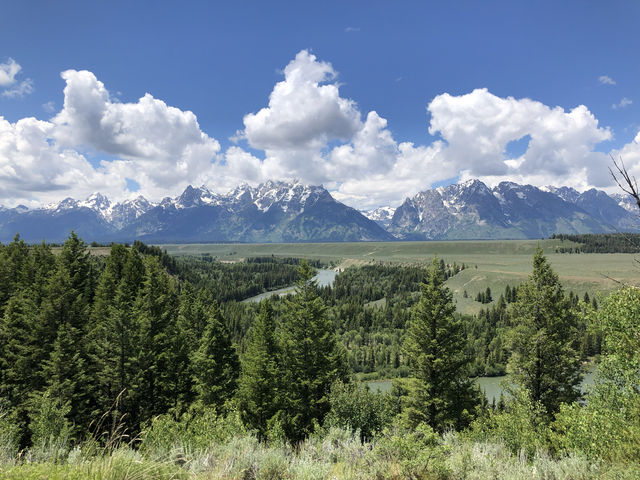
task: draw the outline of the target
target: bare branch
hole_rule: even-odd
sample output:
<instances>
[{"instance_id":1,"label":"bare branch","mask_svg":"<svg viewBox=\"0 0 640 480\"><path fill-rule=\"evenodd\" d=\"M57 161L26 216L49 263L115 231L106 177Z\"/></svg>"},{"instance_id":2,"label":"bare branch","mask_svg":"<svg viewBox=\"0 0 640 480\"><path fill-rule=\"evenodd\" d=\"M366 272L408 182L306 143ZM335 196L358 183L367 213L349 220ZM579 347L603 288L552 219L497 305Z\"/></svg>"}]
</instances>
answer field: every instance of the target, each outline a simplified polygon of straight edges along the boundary
<instances>
[{"instance_id":1,"label":"bare branch","mask_svg":"<svg viewBox=\"0 0 640 480\"><path fill-rule=\"evenodd\" d=\"M627 170L621 157L619 165L614 156L611 156L614 165L618 173L618 176L609 166L609 171L614 180L622 191L634 197L640 210L640 194L637 182L635 177L630 175Z\"/></svg>"}]
</instances>

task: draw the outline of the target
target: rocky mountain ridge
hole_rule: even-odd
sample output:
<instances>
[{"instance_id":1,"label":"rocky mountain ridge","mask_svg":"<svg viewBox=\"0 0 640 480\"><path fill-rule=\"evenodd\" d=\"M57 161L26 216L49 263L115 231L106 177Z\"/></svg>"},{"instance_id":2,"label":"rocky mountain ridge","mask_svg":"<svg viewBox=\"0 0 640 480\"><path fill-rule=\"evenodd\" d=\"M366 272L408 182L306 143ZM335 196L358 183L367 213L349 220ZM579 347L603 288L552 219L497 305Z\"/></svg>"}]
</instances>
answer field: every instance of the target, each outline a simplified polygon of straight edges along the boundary
<instances>
[{"instance_id":1,"label":"rocky mountain ridge","mask_svg":"<svg viewBox=\"0 0 640 480\"><path fill-rule=\"evenodd\" d=\"M153 243L236 242L287 242L429 240L434 239L510 239L547 237L554 233L640 232L638 208L633 198L625 195L610 195L595 189L580 192L570 187L537 187L504 181L492 189L476 179L467 182L426 190L406 199L398 208L382 207L363 213L336 201L326 189L297 182L268 181L255 187L241 185L226 194L213 193L205 186L198 187L188 186L181 195L154 203L141 196L118 203L111 202L106 196L96 193L81 201L67 198L58 203L35 209L24 207L0 208L0 241L7 242L17 233L30 242L62 242L72 228L88 241L108 242L112 241L129 242L138 239Z\"/></svg>"},{"instance_id":2,"label":"rocky mountain ridge","mask_svg":"<svg viewBox=\"0 0 640 480\"><path fill-rule=\"evenodd\" d=\"M547 187L541 188L504 181L491 189L477 179L424 191L406 199L395 211L386 229L397 238L407 240L452 239L500 239L543 238L555 233L586 233L635 232L640 231L640 220L637 214L637 205L623 196L610 196L603 191L591 189L581 193L569 187Z\"/></svg>"},{"instance_id":3,"label":"rocky mountain ridge","mask_svg":"<svg viewBox=\"0 0 640 480\"><path fill-rule=\"evenodd\" d=\"M142 197L114 204L104 195L95 193L83 201L67 198L58 203L31 210L22 206L11 209L0 209L0 241L7 242L18 232L29 242L45 240L54 242L63 240L72 228L88 241L130 241L139 239L150 242L283 242L318 241L371 241L394 240L393 236L354 209L336 201L323 186L311 186L296 182L268 181L256 187L242 184L227 194L214 193L204 186L198 187L188 186L181 195L154 203Z\"/></svg>"}]
</instances>

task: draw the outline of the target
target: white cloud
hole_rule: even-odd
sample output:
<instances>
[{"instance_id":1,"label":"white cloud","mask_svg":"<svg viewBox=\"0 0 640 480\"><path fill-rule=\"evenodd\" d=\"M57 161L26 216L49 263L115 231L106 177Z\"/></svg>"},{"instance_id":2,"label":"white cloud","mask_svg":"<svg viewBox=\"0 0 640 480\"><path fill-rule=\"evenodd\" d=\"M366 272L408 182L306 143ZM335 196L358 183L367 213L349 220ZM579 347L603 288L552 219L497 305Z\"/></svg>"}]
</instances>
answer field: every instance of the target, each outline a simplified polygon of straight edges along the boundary
<instances>
[{"instance_id":1,"label":"white cloud","mask_svg":"<svg viewBox=\"0 0 640 480\"><path fill-rule=\"evenodd\" d=\"M128 161L119 167L122 171L126 170L130 178L143 177L145 183L139 181L142 187L154 193L196 180L203 173L210 169L220 149L219 143L201 131L194 113L169 106L147 93L135 103L121 103L112 101L109 93L103 84L91 72L70 70L62 73L62 78L66 81L64 107L52 120L56 128L53 134L60 145L72 147L83 146L121 158Z\"/></svg>"},{"instance_id":2,"label":"white cloud","mask_svg":"<svg viewBox=\"0 0 640 480\"><path fill-rule=\"evenodd\" d=\"M55 106L55 102L51 101L49 101L43 104L42 103L42 107L47 113L51 113L55 112L56 107Z\"/></svg>"},{"instance_id":3,"label":"white cloud","mask_svg":"<svg viewBox=\"0 0 640 480\"><path fill-rule=\"evenodd\" d=\"M100 169L94 169L82 155L71 149L60 149L51 144L51 136L54 125L49 122L41 121L34 118L24 118L13 124L0 117L0 197L5 205L14 205L20 203L38 204L61 199L67 196L84 196L108 186L112 192L121 187L118 177L106 176Z\"/></svg>"},{"instance_id":4,"label":"white cloud","mask_svg":"<svg viewBox=\"0 0 640 480\"><path fill-rule=\"evenodd\" d=\"M131 193L126 190L126 178L134 179L140 184L142 193L156 199L169 193L173 194L190 183L199 184L205 179L216 179L211 173L219 159L220 143L202 132L193 113L171 107L147 94L135 103L113 103L104 85L90 72L69 70L61 74L67 84L64 90L64 107L50 122L27 118L12 124L2 119L0 139L0 203L6 204L46 202L68 196L79 198L99 190L118 200ZM87 160L84 151L99 159L104 153L113 156L117 160L102 160L96 168Z\"/></svg>"},{"instance_id":5,"label":"white cloud","mask_svg":"<svg viewBox=\"0 0 640 480\"><path fill-rule=\"evenodd\" d=\"M265 150L265 160L260 164L253 164L254 168L260 168L261 174L255 178L297 178L310 183L323 183L334 191L336 196L352 204L369 206L391 201L399 203L408 191L414 193L428 184L435 169L425 168L432 149L416 148L409 144L398 145L387 128L387 120L372 111L367 114L364 121L354 101L340 96L336 72L329 63L318 61L315 56L303 49L284 69L285 79L276 84L270 96L268 107L244 117L245 131L234 137L235 141L244 137L252 147ZM422 169L418 172L409 170L404 166L409 157Z\"/></svg>"},{"instance_id":6,"label":"white cloud","mask_svg":"<svg viewBox=\"0 0 640 480\"><path fill-rule=\"evenodd\" d=\"M610 77L606 75L603 75L598 78L598 82L601 84L606 85L616 85L616 81L614 80Z\"/></svg>"},{"instance_id":7,"label":"white cloud","mask_svg":"<svg viewBox=\"0 0 640 480\"><path fill-rule=\"evenodd\" d=\"M5 87L10 86L15 83L15 79L16 75L20 72L21 66L10 57L6 63L0 63L0 87Z\"/></svg>"},{"instance_id":8,"label":"white cloud","mask_svg":"<svg viewBox=\"0 0 640 480\"><path fill-rule=\"evenodd\" d=\"M11 98L20 98L33 92L33 82L29 77L16 85L8 89L6 89L0 94L4 97Z\"/></svg>"},{"instance_id":9,"label":"white cloud","mask_svg":"<svg viewBox=\"0 0 640 480\"><path fill-rule=\"evenodd\" d=\"M33 92L33 80L29 78L17 83L16 77L22 68L14 59L9 58L7 62L0 64L0 87L5 87L0 94L0 96L7 98L15 98L22 97Z\"/></svg>"},{"instance_id":10,"label":"white cloud","mask_svg":"<svg viewBox=\"0 0 640 480\"><path fill-rule=\"evenodd\" d=\"M626 97L624 97L616 104L612 104L612 108L615 109L619 109L624 108L632 104L633 102L632 100Z\"/></svg>"},{"instance_id":11,"label":"white cloud","mask_svg":"<svg viewBox=\"0 0 640 480\"><path fill-rule=\"evenodd\" d=\"M601 127L592 113L583 105L567 110L528 99L501 98L482 88L457 97L446 93L436 96L426 108L430 117L428 131L441 138L425 146L394 139L386 120L375 111L361 112L354 100L342 97L335 69L303 49L284 69L284 79L275 85L264 108L244 116L244 128L233 136L234 144L223 153L217 140L201 131L195 114L171 106L147 93L135 102L121 103L91 72L70 70L61 73L65 82L63 107L49 122L27 118L12 124L0 118L0 203L7 204L60 200L66 196L81 198L98 190L117 200L133 194L126 189L126 178L134 180L141 186L137 192L156 200L164 196L178 194L188 184L205 184L216 191L226 191L243 182L255 184L271 179L297 178L309 184L324 183L336 198L358 208L370 208L386 204L397 205L405 198L449 177L478 178L490 184L510 180L542 186L549 184L574 186L579 189L612 185L607 170L611 158L595 150L596 145L611 138L611 130ZM637 143L626 146L618 152L633 171L640 175L640 149ZM515 155L509 154L509 143L524 138L529 140L525 150ZM264 152L262 159L242 148L243 143Z\"/></svg>"},{"instance_id":12,"label":"white cloud","mask_svg":"<svg viewBox=\"0 0 640 480\"><path fill-rule=\"evenodd\" d=\"M337 74L329 63L317 61L315 56L303 49L284 69L285 80L275 85L269 99L269 106L253 114L245 115L244 120L246 137L252 147L265 150L282 151L304 150L322 148L329 140L336 139L348 140L358 129L360 122L360 114L354 102L340 97L338 85L331 82Z\"/></svg>"},{"instance_id":13,"label":"white cloud","mask_svg":"<svg viewBox=\"0 0 640 480\"><path fill-rule=\"evenodd\" d=\"M629 174L633 177L640 178L640 130L638 132L633 140L619 149L613 150L610 156L617 160L622 160ZM616 186L610 190L616 193L622 193L619 188ZM611 159L609 164L611 166Z\"/></svg>"},{"instance_id":14,"label":"white cloud","mask_svg":"<svg viewBox=\"0 0 640 480\"><path fill-rule=\"evenodd\" d=\"M428 108L431 118L429 130L432 135L439 134L448 145L441 155L463 173L463 177L479 178L491 184L508 179L539 185L560 184L578 187L599 186L603 184L603 175L606 171L606 155L594 151L595 145L612 137L611 130L598 126L598 121L583 104L567 111L559 107L551 108L539 102L528 99L500 98L483 89L478 89L468 94L454 97L448 94L439 95L430 104ZM515 159L509 158L505 152L509 142L516 141L527 135L531 136L526 153Z\"/></svg>"}]
</instances>

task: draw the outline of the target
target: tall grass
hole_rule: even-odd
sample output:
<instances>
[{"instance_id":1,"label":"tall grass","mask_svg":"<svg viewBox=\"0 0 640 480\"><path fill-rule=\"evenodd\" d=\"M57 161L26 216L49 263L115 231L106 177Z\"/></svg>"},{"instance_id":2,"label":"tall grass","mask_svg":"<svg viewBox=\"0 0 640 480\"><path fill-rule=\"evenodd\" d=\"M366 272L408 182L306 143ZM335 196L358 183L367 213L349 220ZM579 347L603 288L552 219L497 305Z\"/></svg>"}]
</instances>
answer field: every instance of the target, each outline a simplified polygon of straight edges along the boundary
<instances>
[{"instance_id":1,"label":"tall grass","mask_svg":"<svg viewBox=\"0 0 640 480\"><path fill-rule=\"evenodd\" d=\"M333 428L313 435L295 448L281 443L263 444L250 433L240 432L225 438L213 439L205 446L179 439L163 445L157 443L151 448L135 449L124 444L109 450L97 451L94 445L88 444L36 455L28 451L9 457L5 454L0 462L0 479L62 480L67 479L113 479L124 480L169 479L273 480L316 479L362 480L367 479L524 479L640 479L640 466L606 464L592 461L580 456L551 457L543 449L528 455L523 451L515 453L500 440L475 441L453 432L439 436L427 430L412 433L389 431L371 442L361 443L359 433ZM0 445L0 451L10 451L6 445Z\"/></svg>"}]
</instances>

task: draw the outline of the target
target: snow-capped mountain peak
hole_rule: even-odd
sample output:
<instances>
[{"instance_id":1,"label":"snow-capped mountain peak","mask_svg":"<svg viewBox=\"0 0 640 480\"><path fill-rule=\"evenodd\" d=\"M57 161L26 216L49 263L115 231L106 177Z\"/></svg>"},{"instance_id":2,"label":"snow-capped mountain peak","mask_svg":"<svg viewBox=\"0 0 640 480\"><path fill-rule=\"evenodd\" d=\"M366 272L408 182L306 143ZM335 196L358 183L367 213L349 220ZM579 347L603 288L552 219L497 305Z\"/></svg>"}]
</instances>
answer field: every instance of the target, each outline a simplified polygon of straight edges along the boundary
<instances>
[{"instance_id":1,"label":"snow-capped mountain peak","mask_svg":"<svg viewBox=\"0 0 640 480\"><path fill-rule=\"evenodd\" d=\"M109 199L105 196L98 192L91 195L85 200L77 203L77 207L84 207L89 208L100 213L103 218L107 218L111 213L112 205Z\"/></svg>"},{"instance_id":2,"label":"snow-capped mountain peak","mask_svg":"<svg viewBox=\"0 0 640 480\"><path fill-rule=\"evenodd\" d=\"M592 189L581 193L570 187L548 187L540 188L530 185L522 185L512 182L502 182L491 190L481 181L475 180L421 192L407 199L396 211L389 225L389 231L401 239L442 239L537 238L546 237L554 233L592 233L640 230L640 220L629 213L634 208L628 208L629 200L609 197L605 192ZM626 209L620 208L624 200Z\"/></svg>"},{"instance_id":3,"label":"snow-capped mountain peak","mask_svg":"<svg viewBox=\"0 0 640 480\"><path fill-rule=\"evenodd\" d=\"M390 224L396 209L395 207L388 206L378 207L378 208L366 211L360 211L364 216L374 221L385 228Z\"/></svg>"}]
</instances>

